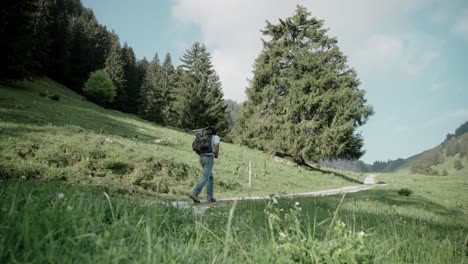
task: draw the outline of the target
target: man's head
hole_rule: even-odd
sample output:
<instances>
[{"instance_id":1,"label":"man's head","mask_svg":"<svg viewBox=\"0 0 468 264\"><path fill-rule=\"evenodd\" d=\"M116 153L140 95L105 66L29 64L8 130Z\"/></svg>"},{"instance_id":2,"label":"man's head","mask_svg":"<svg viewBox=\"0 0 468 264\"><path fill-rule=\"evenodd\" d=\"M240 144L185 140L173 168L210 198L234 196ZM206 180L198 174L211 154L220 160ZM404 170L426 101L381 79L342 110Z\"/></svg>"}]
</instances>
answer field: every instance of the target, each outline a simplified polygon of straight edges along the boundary
<instances>
[{"instance_id":1,"label":"man's head","mask_svg":"<svg viewBox=\"0 0 468 264\"><path fill-rule=\"evenodd\" d=\"M211 130L213 135L217 135L218 133L218 131L216 127L214 126L210 126L207 128Z\"/></svg>"}]
</instances>

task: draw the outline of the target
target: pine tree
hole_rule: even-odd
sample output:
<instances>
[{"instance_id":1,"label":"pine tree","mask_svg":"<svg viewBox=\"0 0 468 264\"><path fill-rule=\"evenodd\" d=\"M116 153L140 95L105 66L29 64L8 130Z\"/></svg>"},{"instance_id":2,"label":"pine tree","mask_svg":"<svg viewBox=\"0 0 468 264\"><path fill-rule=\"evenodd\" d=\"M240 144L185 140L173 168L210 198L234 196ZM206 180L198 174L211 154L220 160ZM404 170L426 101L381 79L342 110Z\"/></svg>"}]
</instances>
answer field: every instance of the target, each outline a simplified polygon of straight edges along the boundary
<instances>
[{"instance_id":1,"label":"pine tree","mask_svg":"<svg viewBox=\"0 0 468 264\"><path fill-rule=\"evenodd\" d=\"M140 114L147 119L154 122L162 125L164 121L163 110L165 104L163 92L161 88L164 81L163 74L163 70L161 65L157 53L147 68L147 69L141 89L141 93L142 105Z\"/></svg>"},{"instance_id":2,"label":"pine tree","mask_svg":"<svg viewBox=\"0 0 468 264\"><path fill-rule=\"evenodd\" d=\"M172 63L171 55L167 53L162 65L163 81L162 86L163 84L162 90L164 99L164 103L163 111L164 121L165 125L173 126L177 125L178 118L176 110L176 106L175 102L177 97L176 84L177 77L176 76L176 72Z\"/></svg>"},{"instance_id":3,"label":"pine tree","mask_svg":"<svg viewBox=\"0 0 468 264\"><path fill-rule=\"evenodd\" d=\"M138 87L139 94L138 94L136 102L137 102L137 109L139 114L143 115L144 111L144 107L143 103L144 103L142 95L143 95L143 86L147 70L148 70L149 64L149 63L145 56L142 60L137 60L136 64L136 68L137 82L136 87Z\"/></svg>"},{"instance_id":4,"label":"pine tree","mask_svg":"<svg viewBox=\"0 0 468 264\"><path fill-rule=\"evenodd\" d=\"M124 73L126 81L125 89L127 96L127 100L124 106L123 110L130 113L138 113L138 102L140 91L140 85L137 66L136 58L133 49L125 43L122 49L122 55L124 62Z\"/></svg>"},{"instance_id":5,"label":"pine tree","mask_svg":"<svg viewBox=\"0 0 468 264\"><path fill-rule=\"evenodd\" d=\"M337 40L326 35L327 30L323 28L324 22L312 17L304 7L298 6L293 17L282 20L277 24L268 23L262 32L269 40L265 41L263 50L254 64L254 77L246 91L248 99L243 105L240 115L236 122L236 139L242 144L273 152L279 155L290 156L298 163L334 159L357 159L364 154L362 136L355 132L357 128L365 123L373 113L372 108L366 104L365 92L357 87L360 83L354 70L346 65L346 58L338 48Z\"/></svg>"},{"instance_id":6,"label":"pine tree","mask_svg":"<svg viewBox=\"0 0 468 264\"><path fill-rule=\"evenodd\" d=\"M79 16L71 19L70 26L70 33L69 42L67 45L69 48L68 53L69 55L67 60L65 72L65 84L75 90L81 90L90 73L98 69L104 68L107 57L113 43L110 35L105 28L99 25L92 11L88 9L85 9L81 12L79 12Z\"/></svg>"},{"instance_id":7,"label":"pine tree","mask_svg":"<svg viewBox=\"0 0 468 264\"><path fill-rule=\"evenodd\" d=\"M19 1L13 0L8 0L0 2L0 12L1 16L0 23L0 58L1 62L0 75L0 81L21 79L33 75L37 65L37 61L34 61L32 48L35 44L34 23L38 13L37 6L34 1L30 0Z\"/></svg>"},{"instance_id":8,"label":"pine tree","mask_svg":"<svg viewBox=\"0 0 468 264\"><path fill-rule=\"evenodd\" d=\"M125 108L125 103L127 102L126 83L124 65L125 65L120 46L118 40L115 40L113 44L106 60L104 69L109 75L116 89L117 94L114 103L114 108L121 110Z\"/></svg>"},{"instance_id":9,"label":"pine tree","mask_svg":"<svg viewBox=\"0 0 468 264\"><path fill-rule=\"evenodd\" d=\"M210 56L204 45L196 42L186 52L181 59L182 63L181 68L183 70L182 75L179 75L179 91L180 95L178 99L179 126L183 128L193 129L211 125L217 126L221 135L225 135L229 129L227 107L224 103L223 99L223 95L219 78L212 66Z\"/></svg>"}]
</instances>

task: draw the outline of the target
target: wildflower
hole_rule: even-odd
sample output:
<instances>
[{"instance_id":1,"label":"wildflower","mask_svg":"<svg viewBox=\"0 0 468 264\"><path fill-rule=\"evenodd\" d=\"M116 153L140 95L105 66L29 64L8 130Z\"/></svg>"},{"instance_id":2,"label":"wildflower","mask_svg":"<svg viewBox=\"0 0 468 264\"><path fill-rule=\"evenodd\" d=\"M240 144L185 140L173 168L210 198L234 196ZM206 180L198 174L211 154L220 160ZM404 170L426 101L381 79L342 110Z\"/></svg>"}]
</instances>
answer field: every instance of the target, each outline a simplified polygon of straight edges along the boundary
<instances>
[{"instance_id":1,"label":"wildflower","mask_svg":"<svg viewBox=\"0 0 468 264\"><path fill-rule=\"evenodd\" d=\"M109 138L106 138L105 141L109 143L113 143L113 140Z\"/></svg>"},{"instance_id":2,"label":"wildflower","mask_svg":"<svg viewBox=\"0 0 468 264\"><path fill-rule=\"evenodd\" d=\"M283 232L281 232L279 233L280 239L285 239L286 238L286 234Z\"/></svg>"},{"instance_id":3,"label":"wildflower","mask_svg":"<svg viewBox=\"0 0 468 264\"><path fill-rule=\"evenodd\" d=\"M68 211L72 211L73 208L72 207L68 205L66 209Z\"/></svg>"},{"instance_id":4,"label":"wildflower","mask_svg":"<svg viewBox=\"0 0 468 264\"><path fill-rule=\"evenodd\" d=\"M282 207L280 210L281 212L284 211Z\"/></svg>"},{"instance_id":5,"label":"wildflower","mask_svg":"<svg viewBox=\"0 0 468 264\"><path fill-rule=\"evenodd\" d=\"M363 231L361 231L357 233L358 238L359 237L361 237L365 236L365 232Z\"/></svg>"},{"instance_id":6,"label":"wildflower","mask_svg":"<svg viewBox=\"0 0 468 264\"><path fill-rule=\"evenodd\" d=\"M58 199L62 199L66 196L62 193L59 193L57 196Z\"/></svg>"},{"instance_id":7,"label":"wildflower","mask_svg":"<svg viewBox=\"0 0 468 264\"><path fill-rule=\"evenodd\" d=\"M301 204L299 202L295 202L295 206L299 206Z\"/></svg>"}]
</instances>

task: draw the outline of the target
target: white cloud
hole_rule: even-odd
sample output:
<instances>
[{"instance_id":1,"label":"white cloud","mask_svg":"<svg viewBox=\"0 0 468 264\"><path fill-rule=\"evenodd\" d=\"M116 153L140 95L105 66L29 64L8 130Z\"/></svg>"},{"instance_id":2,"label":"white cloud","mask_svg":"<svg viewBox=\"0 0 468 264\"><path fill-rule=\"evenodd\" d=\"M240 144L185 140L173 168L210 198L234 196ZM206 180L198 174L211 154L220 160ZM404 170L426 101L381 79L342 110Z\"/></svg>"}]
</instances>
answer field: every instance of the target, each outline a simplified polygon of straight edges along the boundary
<instances>
[{"instance_id":1,"label":"white cloud","mask_svg":"<svg viewBox=\"0 0 468 264\"><path fill-rule=\"evenodd\" d=\"M260 30L265 27L265 19L275 24L278 19L288 17L292 15L297 4L305 5L314 16L325 21L325 27L330 28L329 35L338 37L339 46L349 58L349 65L357 68L359 75L370 76L391 76L395 73L404 73L408 75L419 76L432 63L438 58L438 40L411 29L410 13L423 7L436 0L424 0L408 1L404 0L386 1L363 0L349 1L333 0L329 1L307 0L286 1L280 0L258 0L254 1L246 0L229 1L209 0L174 0L173 17L181 23L194 24L198 25L202 33L204 42L212 53L213 63L222 81L225 97L239 101L245 99L245 88L248 84L247 79L252 77L252 66L262 47Z\"/></svg>"},{"instance_id":2,"label":"white cloud","mask_svg":"<svg viewBox=\"0 0 468 264\"><path fill-rule=\"evenodd\" d=\"M455 23L452 28L452 32L460 35L468 39L468 9L465 9L457 19Z\"/></svg>"}]
</instances>

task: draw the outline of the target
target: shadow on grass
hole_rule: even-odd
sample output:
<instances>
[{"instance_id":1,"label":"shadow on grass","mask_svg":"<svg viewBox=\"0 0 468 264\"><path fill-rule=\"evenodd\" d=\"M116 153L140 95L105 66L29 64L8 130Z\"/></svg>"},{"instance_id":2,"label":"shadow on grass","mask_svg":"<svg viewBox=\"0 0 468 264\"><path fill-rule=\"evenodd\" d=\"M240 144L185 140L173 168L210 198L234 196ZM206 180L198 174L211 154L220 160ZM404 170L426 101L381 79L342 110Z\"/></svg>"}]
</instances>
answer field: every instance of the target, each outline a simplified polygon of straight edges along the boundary
<instances>
[{"instance_id":1,"label":"shadow on grass","mask_svg":"<svg viewBox=\"0 0 468 264\"><path fill-rule=\"evenodd\" d=\"M137 126L113 117L108 114L102 113L93 109L89 109L78 107L66 107L74 110L67 110L66 113L49 113L49 114L37 111L20 111L12 109L5 109L0 105L3 115L1 121L25 126L26 127L8 128L2 128L2 133L6 133L10 136L18 136L33 132L44 132L52 130L52 128L48 129L39 127L52 126L77 126L86 130L93 131L98 134L100 133L113 135L147 141L152 141L158 138L153 130L151 135L146 130L142 130Z\"/></svg>"},{"instance_id":2,"label":"shadow on grass","mask_svg":"<svg viewBox=\"0 0 468 264\"><path fill-rule=\"evenodd\" d=\"M360 184L364 184L364 182L354 179L343 174L332 171L330 171L315 167L309 164L301 164L303 165L298 165L310 170L320 172L323 174L340 177L341 178L347 181Z\"/></svg>"}]
</instances>

